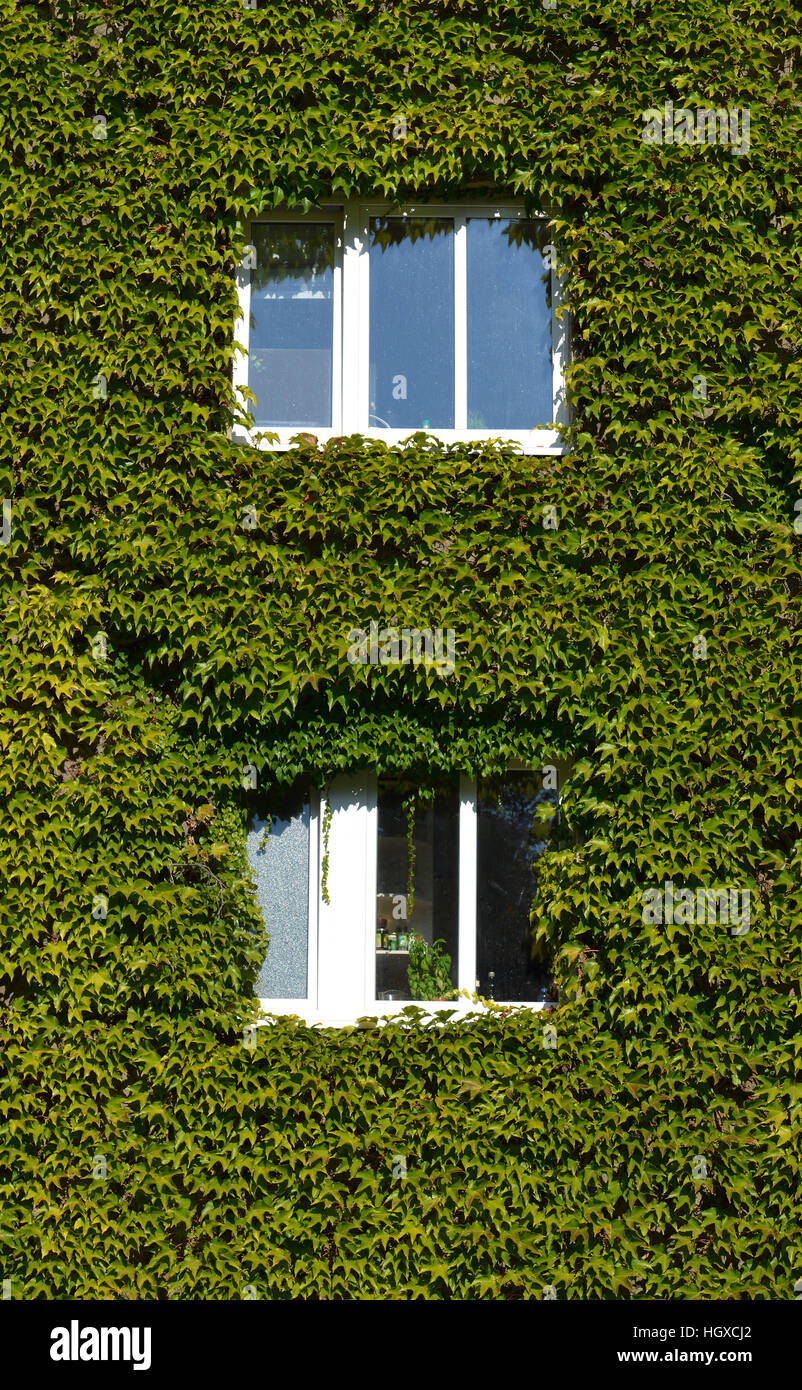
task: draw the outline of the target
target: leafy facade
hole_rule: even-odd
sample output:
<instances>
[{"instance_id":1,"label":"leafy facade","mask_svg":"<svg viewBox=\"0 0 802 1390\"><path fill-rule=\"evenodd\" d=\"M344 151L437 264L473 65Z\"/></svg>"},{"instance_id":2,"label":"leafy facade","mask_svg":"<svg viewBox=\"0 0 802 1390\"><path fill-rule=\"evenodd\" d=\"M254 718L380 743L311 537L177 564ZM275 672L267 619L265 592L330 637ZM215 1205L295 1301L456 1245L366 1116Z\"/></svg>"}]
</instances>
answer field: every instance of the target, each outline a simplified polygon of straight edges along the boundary
<instances>
[{"instance_id":1,"label":"leafy facade","mask_svg":"<svg viewBox=\"0 0 802 1390\"><path fill-rule=\"evenodd\" d=\"M802 1272L799 1223L800 652L799 648L800 342L800 34L795 4L485 3L346 0L330 5L207 3L3 4L4 77L0 136L2 471L12 528L2 548L4 639L0 1123L0 1271L16 1297L503 1297L790 1298ZM242 408L230 388L236 279L249 217L284 202L305 207L336 197L453 198L497 190L550 217L572 317L571 425L561 459L523 458L500 446L437 448L420 436L399 451L354 437L271 455L235 443ZM547 754L575 758L563 805L578 842L547 854L532 922L554 951L560 995L552 1047L542 1015L493 1013L443 1027L410 1018L377 1028L316 1032L285 1018L253 1035L250 986L262 947L242 859L240 766L253 760L265 784L367 765L392 773L487 771ZM455 628L458 664L447 681L422 668L348 667L342 651L356 612ZM748 888L754 905L747 935L716 924L644 924L641 892L663 882ZM750 110L750 150L644 143L642 111L673 105Z\"/></svg>"}]
</instances>

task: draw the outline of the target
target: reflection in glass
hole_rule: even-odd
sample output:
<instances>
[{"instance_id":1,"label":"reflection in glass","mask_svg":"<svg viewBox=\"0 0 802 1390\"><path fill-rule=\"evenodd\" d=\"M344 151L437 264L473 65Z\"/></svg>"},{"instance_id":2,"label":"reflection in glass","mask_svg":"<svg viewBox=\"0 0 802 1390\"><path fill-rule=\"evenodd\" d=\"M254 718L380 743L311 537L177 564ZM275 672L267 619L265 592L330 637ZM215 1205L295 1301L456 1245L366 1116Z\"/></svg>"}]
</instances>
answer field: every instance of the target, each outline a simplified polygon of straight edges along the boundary
<instances>
[{"instance_id":1,"label":"reflection in glass","mask_svg":"<svg viewBox=\"0 0 802 1390\"><path fill-rule=\"evenodd\" d=\"M269 835L264 833L268 823L266 818L256 814L251 818L246 844L248 860L255 880L257 901L270 934L270 942L254 988L257 997L272 999L305 999L307 995L308 922L310 829L310 807L308 797L295 791L271 803L272 821L269 826Z\"/></svg>"},{"instance_id":2,"label":"reflection in glass","mask_svg":"<svg viewBox=\"0 0 802 1390\"><path fill-rule=\"evenodd\" d=\"M253 412L257 426L332 426L333 287L334 229L332 224L296 223L274 223L255 226L253 235L258 267L251 272L251 307L248 385L258 400Z\"/></svg>"},{"instance_id":3,"label":"reflection in glass","mask_svg":"<svg viewBox=\"0 0 802 1390\"><path fill-rule=\"evenodd\" d=\"M530 912L535 893L537 858L544 852L555 822L557 791L543 790L540 778L528 772L506 773L498 790L480 784L477 808L477 975L480 993L497 1000L513 1002L545 1002L550 978L549 962L540 954L533 956Z\"/></svg>"},{"instance_id":4,"label":"reflection in glass","mask_svg":"<svg viewBox=\"0 0 802 1390\"><path fill-rule=\"evenodd\" d=\"M438 790L432 805L416 807L413 825L414 866L411 911L409 899L408 821L404 803L410 794L390 780L380 779L378 791L378 832L376 946L376 997L380 999L412 999L408 975L410 938L417 933L430 945L439 938L450 957L450 984L456 988L458 957L458 865L459 803L456 779ZM425 997L441 997L432 990Z\"/></svg>"},{"instance_id":5,"label":"reflection in glass","mask_svg":"<svg viewBox=\"0 0 802 1390\"><path fill-rule=\"evenodd\" d=\"M369 257L370 293L370 344L369 355L370 427L416 428L454 428L454 280L453 219L393 218L372 218Z\"/></svg>"},{"instance_id":6,"label":"reflection in glass","mask_svg":"<svg viewBox=\"0 0 802 1390\"><path fill-rule=\"evenodd\" d=\"M549 275L538 247L539 223L529 220L469 218L467 226L468 428L524 430L550 422L553 416Z\"/></svg>"}]
</instances>

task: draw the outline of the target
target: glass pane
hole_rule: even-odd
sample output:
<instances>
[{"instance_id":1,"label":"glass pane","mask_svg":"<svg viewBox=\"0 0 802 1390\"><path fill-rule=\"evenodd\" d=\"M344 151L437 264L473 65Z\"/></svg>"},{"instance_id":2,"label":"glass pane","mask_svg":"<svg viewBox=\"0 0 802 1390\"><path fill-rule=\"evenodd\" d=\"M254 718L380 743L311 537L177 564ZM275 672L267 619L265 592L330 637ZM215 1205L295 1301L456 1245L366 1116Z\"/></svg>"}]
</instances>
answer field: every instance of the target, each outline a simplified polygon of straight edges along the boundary
<instances>
[{"instance_id":1,"label":"glass pane","mask_svg":"<svg viewBox=\"0 0 802 1390\"><path fill-rule=\"evenodd\" d=\"M408 821L404 803L409 794L392 782L380 779L378 793L378 842L376 944L376 999L433 999L447 997L457 980L459 800L456 781L438 791L432 805L416 807L413 826L414 860L411 903L408 845ZM410 970L410 952L415 936L422 938L426 947L414 946ZM442 944L432 953L433 942Z\"/></svg>"},{"instance_id":2,"label":"glass pane","mask_svg":"<svg viewBox=\"0 0 802 1390\"><path fill-rule=\"evenodd\" d=\"M253 412L258 426L332 426L332 379L334 228L332 224L272 223L255 226L252 240L256 250L257 268L251 271L251 305L248 386L258 400Z\"/></svg>"},{"instance_id":3,"label":"glass pane","mask_svg":"<svg viewBox=\"0 0 802 1390\"><path fill-rule=\"evenodd\" d=\"M477 810L477 973L480 993L500 1001L545 1002L551 976L547 959L533 954L530 912L535 893L537 858L543 853L555 823L557 791L543 790L540 777L526 772L506 774L497 796L492 788L480 785Z\"/></svg>"},{"instance_id":4,"label":"glass pane","mask_svg":"<svg viewBox=\"0 0 802 1390\"><path fill-rule=\"evenodd\" d=\"M251 818L247 839L247 854L256 882L257 900L270 935L270 942L255 987L257 997L273 999L306 999L307 989L310 805L308 799L296 791L271 805L272 819L268 834L263 833L268 823L266 818L256 814Z\"/></svg>"},{"instance_id":5,"label":"glass pane","mask_svg":"<svg viewBox=\"0 0 802 1390\"><path fill-rule=\"evenodd\" d=\"M394 218L372 218L369 255L370 295L370 427L417 428L454 428L454 244L452 219Z\"/></svg>"},{"instance_id":6,"label":"glass pane","mask_svg":"<svg viewBox=\"0 0 802 1390\"><path fill-rule=\"evenodd\" d=\"M543 226L529 220L469 218L467 225L468 428L522 430L550 422L553 416L551 341L550 274L538 249L538 231L543 237Z\"/></svg>"}]
</instances>

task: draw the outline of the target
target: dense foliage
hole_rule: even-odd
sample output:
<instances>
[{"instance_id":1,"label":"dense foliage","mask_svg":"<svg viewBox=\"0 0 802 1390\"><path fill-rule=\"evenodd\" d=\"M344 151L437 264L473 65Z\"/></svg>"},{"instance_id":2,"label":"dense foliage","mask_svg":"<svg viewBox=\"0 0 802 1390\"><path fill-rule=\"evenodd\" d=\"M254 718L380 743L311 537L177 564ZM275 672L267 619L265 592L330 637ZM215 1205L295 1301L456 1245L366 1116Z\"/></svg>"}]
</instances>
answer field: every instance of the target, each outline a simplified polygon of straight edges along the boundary
<instances>
[{"instance_id":1,"label":"dense foliage","mask_svg":"<svg viewBox=\"0 0 802 1390\"><path fill-rule=\"evenodd\" d=\"M798 495L802 495L800 6L794 0L508 3L343 0L329 4L89 0L81 6L2 2L4 67L0 132L2 496L11 500L11 533L0 550L4 594L0 1014L0 1273L17 1297L507 1297L790 1298L802 1271L799 1213L801 825ZM284 201L306 207L331 195L456 196L498 188L550 216L573 318L572 427L561 459L522 458L501 447L439 449L420 435L399 451L353 438L271 454L237 444L230 374L236 276L249 216ZM288 1019L251 1033L251 981L264 946L242 859L242 760L258 765L263 784L367 764L392 772L500 769L507 757L573 756L563 807L578 843L546 854L532 922L553 950L561 1003L554 1015L492 1013L443 1027L412 1014L385 1027L316 1032ZM394 618L456 629L455 674L346 664L347 629ZM641 892L662 881L750 889L753 921L744 936L719 924L643 924ZM643 143L641 111L664 103L751 110L751 149Z\"/></svg>"}]
</instances>

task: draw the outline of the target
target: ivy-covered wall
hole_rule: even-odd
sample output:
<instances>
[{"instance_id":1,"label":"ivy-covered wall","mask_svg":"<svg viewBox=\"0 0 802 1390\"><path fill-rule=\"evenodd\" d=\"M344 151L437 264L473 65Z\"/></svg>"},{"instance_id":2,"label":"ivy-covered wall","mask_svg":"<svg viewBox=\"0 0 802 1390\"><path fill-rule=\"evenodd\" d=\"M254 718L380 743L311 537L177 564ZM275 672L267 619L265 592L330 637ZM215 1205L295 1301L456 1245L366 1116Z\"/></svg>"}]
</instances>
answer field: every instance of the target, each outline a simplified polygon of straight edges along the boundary
<instances>
[{"instance_id":1,"label":"ivy-covered wall","mask_svg":"<svg viewBox=\"0 0 802 1390\"><path fill-rule=\"evenodd\" d=\"M800 7L794 0L502 3L350 0L244 8L239 0L2 3L0 210L4 251L0 313L3 615L0 1030L0 1274L16 1297L792 1298L800 1276L800 691L798 498L801 494ZM456 197L500 189L550 217L573 320L572 424L561 459L524 458L498 447L435 449L420 436L400 451L355 438L261 454L231 438L242 411L230 389L236 273L250 216L285 201L305 208L331 196ZM367 765L389 771L488 771L546 754L576 758L562 804L578 844L545 854L532 926L555 955L557 1047L545 1046L544 1015L492 1013L443 1027L423 1020L319 1033L288 1019L250 1033L252 980L264 947L243 861L241 763L257 764L263 785ZM357 614L456 629L456 672L349 666L343 641ZM720 923L644 924L642 892L663 883L750 890L750 930L736 935ZM750 148L644 142L642 112L666 105L749 110Z\"/></svg>"}]
</instances>

